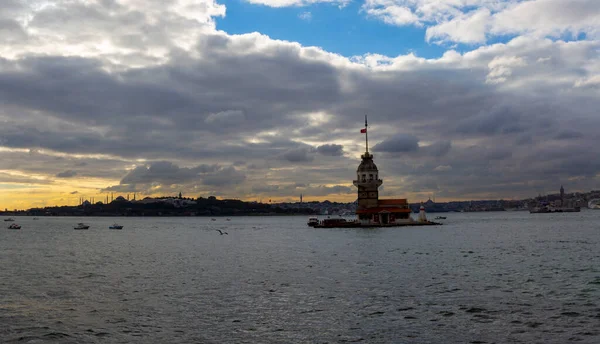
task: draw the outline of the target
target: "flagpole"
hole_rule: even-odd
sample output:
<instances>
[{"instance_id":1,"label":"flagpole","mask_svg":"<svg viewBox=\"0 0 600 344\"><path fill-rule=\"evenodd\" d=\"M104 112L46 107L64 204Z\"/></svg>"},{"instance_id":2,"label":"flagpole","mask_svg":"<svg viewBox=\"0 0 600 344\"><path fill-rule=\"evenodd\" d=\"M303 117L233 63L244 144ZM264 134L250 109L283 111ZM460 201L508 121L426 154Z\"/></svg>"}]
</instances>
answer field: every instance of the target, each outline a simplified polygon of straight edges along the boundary
<instances>
[{"instance_id":1,"label":"flagpole","mask_svg":"<svg viewBox=\"0 0 600 344\"><path fill-rule=\"evenodd\" d=\"M365 115L365 129L366 145L366 152L368 155L368 133L367 126L368 128L367 119L367 115Z\"/></svg>"}]
</instances>

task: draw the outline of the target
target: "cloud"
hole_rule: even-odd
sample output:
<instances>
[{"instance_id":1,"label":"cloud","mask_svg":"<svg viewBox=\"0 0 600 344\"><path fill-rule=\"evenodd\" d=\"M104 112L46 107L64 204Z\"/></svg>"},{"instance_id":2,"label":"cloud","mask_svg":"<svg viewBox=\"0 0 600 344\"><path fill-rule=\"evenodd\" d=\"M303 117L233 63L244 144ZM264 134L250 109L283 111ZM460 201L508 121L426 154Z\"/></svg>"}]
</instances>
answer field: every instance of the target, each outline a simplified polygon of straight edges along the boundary
<instances>
[{"instance_id":1,"label":"cloud","mask_svg":"<svg viewBox=\"0 0 600 344\"><path fill-rule=\"evenodd\" d=\"M528 35L539 37L561 38L565 35L576 36L583 33L590 38L600 38L600 10L596 0L583 0L572 2L559 0L499 1L477 0L466 1L444 0L367 0L361 8L367 15L378 19L388 24L397 26L414 25L420 27L426 26L426 40L437 42L449 41L470 44L481 44L493 37Z\"/></svg>"},{"instance_id":2,"label":"cloud","mask_svg":"<svg viewBox=\"0 0 600 344\"><path fill-rule=\"evenodd\" d=\"M213 186L217 186L234 185L242 183L246 178L246 176L234 168L233 166L221 168L215 173L208 174L204 176L202 180L204 185Z\"/></svg>"},{"instance_id":3,"label":"cloud","mask_svg":"<svg viewBox=\"0 0 600 344\"><path fill-rule=\"evenodd\" d=\"M77 172L72 170L67 170L56 174L56 177L61 178L69 178L73 177L77 175Z\"/></svg>"},{"instance_id":4,"label":"cloud","mask_svg":"<svg viewBox=\"0 0 600 344\"><path fill-rule=\"evenodd\" d=\"M298 17L299 18L302 20L310 22L312 19L312 13L307 11L299 14Z\"/></svg>"},{"instance_id":5,"label":"cloud","mask_svg":"<svg viewBox=\"0 0 600 344\"><path fill-rule=\"evenodd\" d=\"M212 113L208 115L205 119L205 123L209 124L226 125L235 125L241 121L245 120L245 117L243 111L237 110L229 110L227 111L223 111L216 113Z\"/></svg>"},{"instance_id":6,"label":"cloud","mask_svg":"<svg viewBox=\"0 0 600 344\"><path fill-rule=\"evenodd\" d=\"M225 7L213 1L148 1L56 2L55 6L36 6L40 2L6 1L0 14L0 35L0 169L3 182L30 186L72 182L56 176L67 171L77 171L78 179L95 178L91 188L109 184L107 190L177 193L181 189L197 194L213 192L243 199L263 184L278 186L274 191L283 198L302 193L351 200L356 189L349 185L364 149L364 136L357 132L365 113L372 113L369 137L375 143L376 159L389 195L407 196L432 189L442 197L513 197L537 194L539 189L553 190L554 183L569 181L568 189L592 189L600 170L593 153L597 152L594 128L600 127L598 87L600 41L594 38L596 8L590 8L574 26L570 13L559 13L555 23L532 22L531 29L520 28L505 18L516 18L515 2L470 1L468 7L457 1L390 1L368 2L383 12L364 12L372 18L396 16L389 6L407 7L416 18L402 19L393 25L420 25L425 31L456 19L462 22L431 30L430 42L444 43L449 40L481 42L426 59L413 53L397 56L369 55L349 57L256 33L233 35L217 30L214 19L225 15ZM481 41L508 34L508 42L486 45ZM548 18L548 4L529 0L539 6L541 18ZM586 40L559 39L576 32L586 36ZM475 19L487 10L490 17L480 27ZM272 5L303 5L309 3L289 1ZM390 158L401 152L404 159Z\"/></svg>"},{"instance_id":7,"label":"cloud","mask_svg":"<svg viewBox=\"0 0 600 344\"><path fill-rule=\"evenodd\" d=\"M581 132L573 130L566 130L559 132L555 137L555 139L560 140L564 140L579 139L583 137L583 135Z\"/></svg>"},{"instance_id":8,"label":"cloud","mask_svg":"<svg viewBox=\"0 0 600 344\"><path fill-rule=\"evenodd\" d=\"M192 167L181 167L169 161L157 161L146 165L138 166L129 172L123 177L118 185L112 186L105 189L102 191L116 191L127 192L139 191L149 193L152 189L161 188L168 188L174 186L185 186L187 189L200 186L205 186L216 187L228 185L236 185L244 181L246 177L244 174L232 166L211 165L203 164Z\"/></svg>"},{"instance_id":9,"label":"cloud","mask_svg":"<svg viewBox=\"0 0 600 344\"><path fill-rule=\"evenodd\" d=\"M398 2L386 0L367 0L363 6L363 8L369 16L379 19L388 24L402 26L402 25L417 24L419 23L419 18L409 7L403 6Z\"/></svg>"},{"instance_id":10,"label":"cloud","mask_svg":"<svg viewBox=\"0 0 600 344\"><path fill-rule=\"evenodd\" d=\"M447 155L450 150L452 146L451 141L438 141L428 145L419 147L420 154L436 157L441 157Z\"/></svg>"},{"instance_id":11,"label":"cloud","mask_svg":"<svg viewBox=\"0 0 600 344\"><path fill-rule=\"evenodd\" d=\"M301 162L305 162L312 161L314 158L312 154L312 150L308 148L304 147L299 147L301 148L296 148L290 149L282 154L280 157L283 159L293 163Z\"/></svg>"},{"instance_id":12,"label":"cloud","mask_svg":"<svg viewBox=\"0 0 600 344\"><path fill-rule=\"evenodd\" d=\"M439 172L443 172L452 170L452 166L448 165L441 165L434 168L434 171Z\"/></svg>"},{"instance_id":13,"label":"cloud","mask_svg":"<svg viewBox=\"0 0 600 344\"><path fill-rule=\"evenodd\" d=\"M426 32L426 40L431 41L434 39L448 40L453 42L470 43L484 43L486 40L487 27L489 24L491 14L489 10L486 8L466 13L464 13L449 20L428 28Z\"/></svg>"},{"instance_id":14,"label":"cloud","mask_svg":"<svg viewBox=\"0 0 600 344\"><path fill-rule=\"evenodd\" d=\"M412 135L408 134L398 134L375 145L373 148L374 151L390 153L398 153L413 152L419 150L419 142L418 138Z\"/></svg>"},{"instance_id":15,"label":"cloud","mask_svg":"<svg viewBox=\"0 0 600 344\"><path fill-rule=\"evenodd\" d=\"M342 156L343 154L343 145L333 144L326 144L324 145L318 146L316 149L319 154L326 156Z\"/></svg>"}]
</instances>

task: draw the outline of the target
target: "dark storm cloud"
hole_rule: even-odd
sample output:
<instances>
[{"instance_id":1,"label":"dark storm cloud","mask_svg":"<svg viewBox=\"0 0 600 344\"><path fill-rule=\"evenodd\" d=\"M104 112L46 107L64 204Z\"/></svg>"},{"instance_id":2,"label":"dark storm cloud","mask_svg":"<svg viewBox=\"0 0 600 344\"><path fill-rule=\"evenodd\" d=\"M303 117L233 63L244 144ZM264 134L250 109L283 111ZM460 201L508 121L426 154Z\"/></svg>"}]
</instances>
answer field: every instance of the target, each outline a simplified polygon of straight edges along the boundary
<instances>
[{"instance_id":1,"label":"dark storm cloud","mask_svg":"<svg viewBox=\"0 0 600 344\"><path fill-rule=\"evenodd\" d=\"M377 144L372 149L377 152L394 153L416 152L419 148L419 141L417 137L413 135L407 134L398 134L394 136L389 138L388 138Z\"/></svg>"},{"instance_id":2,"label":"dark storm cloud","mask_svg":"<svg viewBox=\"0 0 600 344\"><path fill-rule=\"evenodd\" d=\"M312 149L305 147L301 147L299 148L294 148L287 151L281 154L280 158L292 163L307 162L312 161L314 158Z\"/></svg>"},{"instance_id":3,"label":"dark storm cloud","mask_svg":"<svg viewBox=\"0 0 600 344\"><path fill-rule=\"evenodd\" d=\"M165 161L157 161L159 162L154 162L147 166L139 166L132 170L121 180L121 184L148 184L152 183L169 184L175 184L184 183L192 181L199 181L204 174L214 172L218 170L220 166L214 165L200 165L192 168L180 167L171 162Z\"/></svg>"},{"instance_id":4,"label":"dark storm cloud","mask_svg":"<svg viewBox=\"0 0 600 344\"><path fill-rule=\"evenodd\" d=\"M447 154L450 150L452 146L451 141L438 141L431 144L431 145L420 147L419 148L420 153L431 156L437 157L441 157Z\"/></svg>"},{"instance_id":5,"label":"dark storm cloud","mask_svg":"<svg viewBox=\"0 0 600 344\"><path fill-rule=\"evenodd\" d=\"M59 178L69 178L73 177L77 175L77 172L72 170L67 170L56 174L56 177Z\"/></svg>"},{"instance_id":6,"label":"dark storm cloud","mask_svg":"<svg viewBox=\"0 0 600 344\"><path fill-rule=\"evenodd\" d=\"M461 133L472 133L488 135L503 132L508 133L522 131L518 125L521 117L519 113L510 107L504 106L497 106L488 110L484 110L472 116L463 119L459 124L457 130Z\"/></svg>"},{"instance_id":7,"label":"dark storm cloud","mask_svg":"<svg viewBox=\"0 0 600 344\"><path fill-rule=\"evenodd\" d=\"M138 116L149 116L168 113L172 111L192 108L193 100L184 95L160 84L144 83L126 75L112 75L101 69L102 65L100 61L75 57L27 57L19 61L15 70L0 74L0 101L32 109L45 111L76 122L99 124L114 124L115 120L124 115L128 118ZM125 81L119 81L120 76Z\"/></svg>"},{"instance_id":8,"label":"dark storm cloud","mask_svg":"<svg viewBox=\"0 0 600 344\"><path fill-rule=\"evenodd\" d=\"M318 153L325 156L342 156L343 154L343 145L333 144L324 144L326 145L321 145L316 148Z\"/></svg>"},{"instance_id":9,"label":"dark storm cloud","mask_svg":"<svg viewBox=\"0 0 600 344\"><path fill-rule=\"evenodd\" d=\"M126 192L141 191L148 192L151 188L159 186L182 185L191 186L196 185L217 186L221 187L235 185L242 183L246 178L244 174L232 166L209 165L204 164L189 168L187 167L181 167L169 161L157 161L144 166L138 166L129 172L123 177L118 185L112 186L105 189L102 191L115 191Z\"/></svg>"},{"instance_id":10,"label":"dark storm cloud","mask_svg":"<svg viewBox=\"0 0 600 344\"><path fill-rule=\"evenodd\" d=\"M573 130L566 130L559 132L555 137L555 139L560 140L564 140L579 139L583 137L583 135L581 132Z\"/></svg>"},{"instance_id":11,"label":"dark storm cloud","mask_svg":"<svg viewBox=\"0 0 600 344\"><path fill-rule=\"evenodd\" d=\"M202 181L204 185L213 186L218 186L220 187L225 186L236 185L242 183L246 178L246 176L234 168L235 167L228 167L220 168L216 173L208 174L204 175Z\"/></svg>"}]
</instances>

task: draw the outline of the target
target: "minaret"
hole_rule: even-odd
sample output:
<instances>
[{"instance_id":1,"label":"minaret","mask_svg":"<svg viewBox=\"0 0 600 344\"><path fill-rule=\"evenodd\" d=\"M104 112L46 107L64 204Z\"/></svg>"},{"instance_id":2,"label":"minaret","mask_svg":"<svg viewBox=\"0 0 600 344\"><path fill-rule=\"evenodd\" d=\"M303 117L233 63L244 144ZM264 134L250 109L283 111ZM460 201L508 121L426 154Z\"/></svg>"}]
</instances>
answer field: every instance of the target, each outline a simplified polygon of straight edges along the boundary
<instances>
[{"instance_id":1,"label":"minaret","mask_svg":"<svg viewBox=\"0 0 600 344\"><path fill-rule=\"evenodd\" d=\"M373 155L368 152L368 136L366 136L366 152L361 156L362 160L357 169L357 179L352 182L358 189L358 209L374 208L378 206L378 187L382 185L383 181L378 178L378 169L373 160ZM365 128L361 130L361 133L367 134L367 130L368 126L367 121L367 116L365 116Z\"/></svg>"}]
</instances>

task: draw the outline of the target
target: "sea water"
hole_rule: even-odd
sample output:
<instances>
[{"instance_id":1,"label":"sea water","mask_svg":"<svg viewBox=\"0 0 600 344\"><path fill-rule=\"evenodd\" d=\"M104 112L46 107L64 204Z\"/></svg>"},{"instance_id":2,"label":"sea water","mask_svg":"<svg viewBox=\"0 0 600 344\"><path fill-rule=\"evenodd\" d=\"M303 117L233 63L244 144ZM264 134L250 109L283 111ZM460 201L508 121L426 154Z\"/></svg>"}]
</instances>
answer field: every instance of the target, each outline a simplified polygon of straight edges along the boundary
<instances>
[{"instance_id":1,"label":"sea water","mask_svg":"<svg viewBox=\"0 0 600 344\"><path fill-rule=\"evenodd\" d=\"M526 212L448 213L443 226L366 229L314 229L306 226L307 217L232 217L229 222L225 218L183 217L131 218L17 217L21 230L0 229L0 343L444 343L600 343L600 210L566 214L530 214ZM90 230L73 230L80 221L91 225ZM123 230L107 229L114 221L125 226Z\"/></svg>"}]
</instances>

